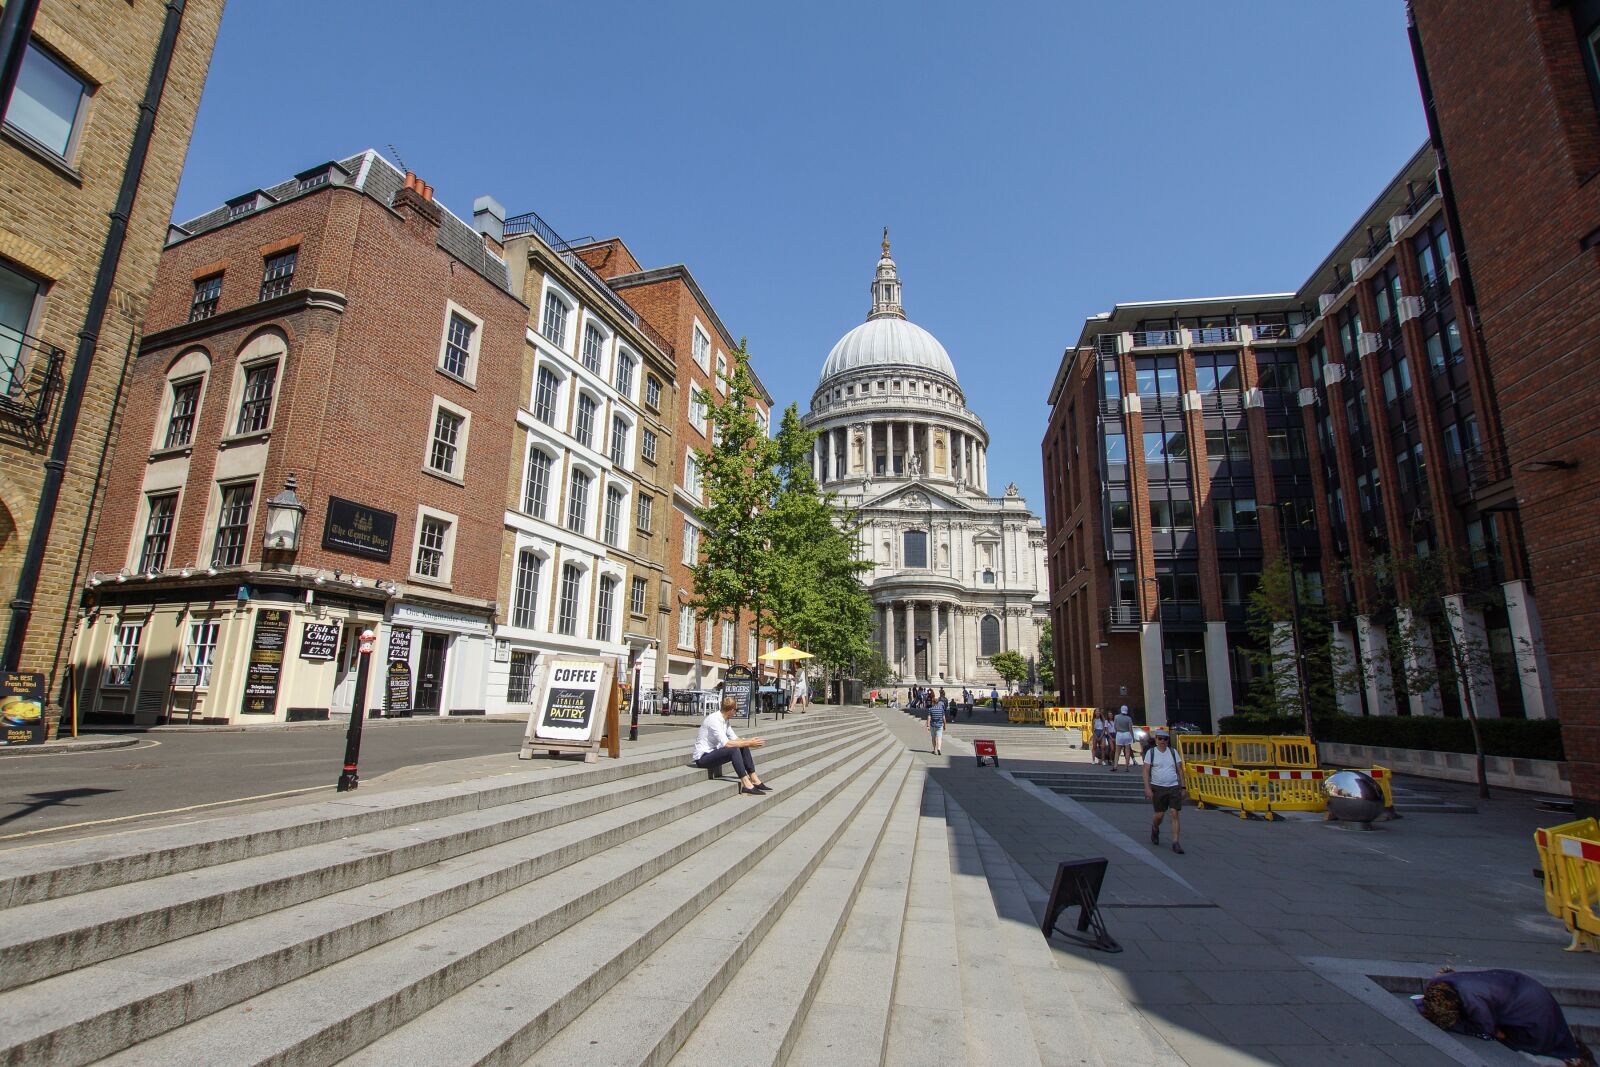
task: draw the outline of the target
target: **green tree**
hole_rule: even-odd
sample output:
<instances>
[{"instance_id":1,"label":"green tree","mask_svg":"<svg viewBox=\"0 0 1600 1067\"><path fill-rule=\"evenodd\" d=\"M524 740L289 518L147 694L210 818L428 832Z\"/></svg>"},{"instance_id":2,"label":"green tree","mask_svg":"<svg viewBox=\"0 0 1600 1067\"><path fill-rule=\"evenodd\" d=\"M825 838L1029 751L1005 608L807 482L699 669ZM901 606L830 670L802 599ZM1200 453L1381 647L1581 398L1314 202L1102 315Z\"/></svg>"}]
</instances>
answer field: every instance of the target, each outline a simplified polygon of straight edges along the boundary
<instances>
[{"instance_id":1,"label":"green tree","mask_svg":"<svg viewBox=\"0 0 1600 1067\"><path fill-rule=\"evenodd\" d=\"M1268 562L1247 601L1247 629L1252 641L1246 652L1262 679L1250 687L1238 709L1247 714L1300 718L1309 737L1314 737L1314 718L1336 713L1340 694L1352 692L1359 682L1344 646L1333 639L1332 617L1318 590L1308 584L1303 573L1291 570L1288 562L1282 557Z\"/></svg>"},{"instance_id":2,"label":"green tree","mask_svg":"<svg viewBox=\"0 0 1600 1067\"><path fill-rule=\"evenodd\" d=\"M1027 662L1019 652L1009 650L995 654L991 659L991 663L996 672L1012 687L1027 677L1028 667Z\"/></svg>"},{"instance_id":3,"label":"green tree","mask_svg":"<svg viewBox=\"0 0 1600 1067\"><path fill-rule=\"evenodd\" d=\"M1056 690L1054 671L1053 642L1053 622L1047 619L1040 634L1037 668L1041 689L1048 694L1053 694Z\"/></svg>"},{"instance_id":4,"label":"green tree","mask_svg":"<svg viewBox=\"0 0 1600 1067\"><path fill-rule=\"evenodd\" d=\"M731 368L723 377L726 389L721 401L701 390L697 399L705 404L714 442L709 450L696 449L704 504L694 510L704 529L699 560L692 569L694 592L691 602L699 618L732 620L736 634L742 629L742 616L747 608L756 611L755 628L760 632L760 604L772 573L768 561L768 526L765 514L779 486L775 466L776 448L756 418L755 404L761 399L750 371L744 339L731 355Z\"/></svg>"}]
</instances>

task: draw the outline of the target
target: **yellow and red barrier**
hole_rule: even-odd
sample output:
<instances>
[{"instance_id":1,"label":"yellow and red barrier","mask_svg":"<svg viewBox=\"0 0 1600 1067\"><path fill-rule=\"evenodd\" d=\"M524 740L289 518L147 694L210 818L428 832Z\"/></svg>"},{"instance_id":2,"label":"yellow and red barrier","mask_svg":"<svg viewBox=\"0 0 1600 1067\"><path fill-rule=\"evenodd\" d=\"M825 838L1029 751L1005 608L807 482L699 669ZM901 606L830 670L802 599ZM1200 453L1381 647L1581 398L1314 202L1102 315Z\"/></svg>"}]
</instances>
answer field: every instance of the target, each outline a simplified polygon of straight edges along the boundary
<instances>
[{"instance_id":1,"label":"yellow and red barrier","mask_svg":"<svg viewBox=\"0 0 1600 1067\"><path fill-rule=\"evenodd\" d=\"M1540 858L1547 911L1561 920L1572 935L1567 951L1600 951L1600 915L1596 909L1600 902L1600 826L1592 817L1534 831L1535 844Z\"/></svg>"}]
</instances>

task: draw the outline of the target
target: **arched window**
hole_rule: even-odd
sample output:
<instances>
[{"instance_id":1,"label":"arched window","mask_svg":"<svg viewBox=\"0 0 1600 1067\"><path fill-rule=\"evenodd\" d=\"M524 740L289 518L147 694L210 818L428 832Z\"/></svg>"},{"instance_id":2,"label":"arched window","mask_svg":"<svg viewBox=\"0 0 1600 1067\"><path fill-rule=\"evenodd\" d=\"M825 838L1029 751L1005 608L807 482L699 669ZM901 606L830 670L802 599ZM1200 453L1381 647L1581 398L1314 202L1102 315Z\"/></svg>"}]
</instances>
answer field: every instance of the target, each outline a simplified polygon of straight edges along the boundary
<instances>
[{"instance_id":1,"label":"arched window","mask_svg":"<svg viewBox=\"0 0 1600 1067\"><path fill-rule=\"evenodd\" d=\"M1000 622L995 615L984 615L980 623L980 655L984 657L991 657L1001 652Z\"/></svg>"},{"instance_id":2,"label":"arched window","mask_svg":"<svg viewBox=\"0 0 1600 1067\"><path fill-rule=\"evenodd\" d=\"M524 492L523 511L537 518L545 518L549 497L550 481L553 459L549 454L537 448L530 448L528 458Z\"/></svg>"},{"instance_id":3,"label":"arched window","mask_svg":"<svg viewBox=\"0 0 1600 1067\"><path fill-rule=\"evenodd\" d=\"M925 531L913 530L905 532L903 540L904 566L908 568L924 568L928 567L927 546L927 535Z\"/></svg>"},{"instance_id":4,"label":"arched window","mask_svg":"<svg viewBox=\"0 0 1600 1067\"><path fill-rule=\"evenodd\" d=\"M541 558L531 550L523 549L518 555L513 597L512 616L512 625L524 628L534 628L536 620L536 610L542 563Z\"/></svg>"}]
</instances>

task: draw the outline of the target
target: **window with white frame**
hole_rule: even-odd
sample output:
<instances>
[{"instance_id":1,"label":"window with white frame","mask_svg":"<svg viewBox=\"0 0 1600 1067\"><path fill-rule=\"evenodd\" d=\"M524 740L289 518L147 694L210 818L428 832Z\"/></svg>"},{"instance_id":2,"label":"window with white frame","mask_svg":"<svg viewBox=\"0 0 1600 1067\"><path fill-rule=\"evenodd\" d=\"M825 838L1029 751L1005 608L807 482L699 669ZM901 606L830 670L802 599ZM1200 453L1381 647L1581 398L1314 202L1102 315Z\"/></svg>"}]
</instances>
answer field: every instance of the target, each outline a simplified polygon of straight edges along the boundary
<instances>
[{"instance_id":1,"label":"window with white frame","mask_svg":"<svg viewBox=\"0 0 1600 1067\"><path fill-rule=\"evenodd\" d=\"M478 349L478 338L481 322L469 316L461 309L451 306L447 312L445 335L442 344L438 369L452 377L469 384L475 380L475 366Z\"/></svg>"},{"instance_id":2,"label":"window with white frame","mask_svg":"<svg viewBox=\"0 0 1600 1067\"><path fill-rule=\"evenodd\" d=\"M696 431L704 435L707 427L707 407L705 394L697 388L691 392L688 409L689 421Z\"/></svg>"},{"instance_id":3,"label":"window with white frame","mask_svg":"<svg viewBox=\"0 0 1600 1067\"><path fill-rule=\"evenodd\" d=\"M586 369L597 375L601 373L605 338L599 327L593 321L585 324L584 336L581 352L581 360Z\"/></svg>"},{"instance_id":4,"label":"window with white frame","mask_svg":"<svg viewBox=\"0 0 1600 1067\"><path fill-rule=\"evenodd\" d=\"M713 620L707 619L704 624L704 632L701 647L703 651L708 652L714 647L715 631L715 624Z\"/></svg>"},{"instance_id":5,"label":"window with white frame","mask_svg":"<svg viewBox=\"0 0 1600 1067\"><path fill-rule=\"evenodd\" d=\"M734 655L735 636L733 624L724 620L721 627L721 647L720 654L722 659L732 660Z\"/></svg>"},{"instance_id":6,"label":"window with white frame","mask_svg":"<svg viewBox=\"0 0 1600 1067\"><path fill-rule=\"evenodd\" d=\"M252 480L221 486L221 499L212 553L212 566L228 568L241 566L245 562L255 487L256 483Z\"/></svg>"},{"instance_id":7,"label":"window with white frame","mask_svg":"<svg viewBox=\"0 0 1600 1067\"><path fill-rule=\"evenodd\" d=\"M460 480L464 475L465 460L470 419L469 414L448 404L436 397L432 431L427 460L427 468L432 472Z\"/></svg>"},{"instance_id":8,"label":"window with white frame","mask_svg":"<svg viewBox=\"0 0 1600 1067\"><path fill-rule=\"evenodd\" d=\"M621 488L615 486L607 487L603 519L602 540L611 547L620 547L620 533L623 513L625 505L625 494Z\"/></svg>"},{"instance_id":9,"label":"window with white frame","mask_svg":"<svg viewBox=\"0 0 1600 1067\"><path fill-rule=\"evenodd\" d=\"M5 124L25 136L27 140L64 160L70 160L81 131L85 101L91 90L88 84L61 61L36 43L28 42L9 105L4 117Z\"/></svg>"},{"instance_id":10,"label":"window with white frame","mask_svg":"<svg viewBox=\"0 0 1600 1067\"><path fill-rule=\"evenodd\" d=\"M586 393L581 393L578 398L574 430L574 437L586 447L593 448L595 421L598 404L594 398Z\"/></svg>"},{"instance_id":11,"label":"window with white frame","mask_svg":"<svg viewBox=\"0 0 1600 1067\"><path fill-rule=\"evenodd\" d=\"M636 529L644 533L652 533L653 521L653 497L641 493L636 503Z\"/></svg>"},{"instance_id":12,"label":"window with white frame","mask_svg":"<svg viewBox=\"0 0 1600 1067\"><path fill-rule=\"evenodd\" d=\"M746 663L754 663L756 659L756 639L753 633L747 636L747 652Z\"/></svg>"},{"instance_id":13,"label":"window with white frame","mask_svg":"<svg viewBox=\"0 0 1600 1067\"><path fill-rule=\"evenodd\" d=\"M557 425L557 413L560 383L560 377L547 367L539 367L536 377L533 415L540 421L551 426Z\"/></svg>"},{"instance_id":14,"label":"window with white frame","mask_svg":"<svg viewBox=\"0 0 1600 1067\"><path fill-rule=\"evenodd\" d=\"M645 578L635 576L631 581L629 609L632 615L643 616L646 612L647 582Z\"/></svg>"},{"instance_id":15,"label":"window with white frame","mask_svg":"<svg viewBox=\"0 0 1600 1067\"><path fill-rule=\"evenodd\" d=\"M224 275L220 272L196 280L193 284L189 321L194 322L213 317L217 312Z\"/></svg>"},{"instance_id":16,"label":"window with white frame","mask_svg":"<svg viewBox=\"0 0 1600 1067\"><path fill-rule=\"evenodd\" d=\"M187 380L173 383L171 407L166 431L163 441L163 448L175 448L188 446L192 441L202 382L201 378L192 378Z\"/></svg>"},{"instance_id":17,"label":"window with white frame","mask_svg":"<svg viewBox=\"0 0 1600 1067\"><path fill-rule=\"evenodd\" d=\"M699 542L700 532L698 527L686 522L684 527L683 546L681 562L687 566L694 566L698 561Z\"/></svg>"},{"instance_id":18,"label":"window with white frame","mask_svg":"<svg viewBox=\"0 0 1600 1067\"><path fill-rule=\"evenodd\" d=\"M711 348L709 338L697 323L693 328L692 341L692 352L694 361L703 372L710 373L710 356Z\"/></svg>"},{"instance_id":19,"label":"window with white frame","mask_svg":"<svg viewBox=\"0 0 1600 1067\"><path fill-rule=\"evenodd\" d=\"M415 549L412 565L412 577L434 582L449 583L451 573L456 517L424 508L419 510Z\"/></svg>"},{"instance_id":20,"label":"window with white frame","mask_svg":"<svg viewBox=\"0 0 1600 1067\"><path fill-rule=\"evenodd\" d=\"M611 424L610 450L609 457L612 463L618 466L626 466L628 432L629 426L626 420L619 415L614 415Z\"/></svg>"},{"instance_id":21,"label":"window with white frame","mask_svg":"<svg viewBox=\"0 0 1600 1067\"><path fill-rule=\"evenodd\" d=\"M646 379L645 404L653 410L659 410L663 385L660 380L653 375L648 375Z\"/></svg>"},{"instance_id":22,"label":"window with white frame","mask_svg":"<svg viewBox=\"0 0 1600 1067\"><path fill-rule=\"evenodd\" d=\"M686 605L681 605L679 609L678 628L678 647L687 649L693 647L695 630L693 612L692 608Z\"/></svg>"},{"instance_id":23,"label":"window with white frame","mask_svg":"<svg viewBox=\"0 0 1600 1067\"><path fill-rule=\"evenodd\" d=\"M0 376L0 393L13 397L26 385L28 354L24 347L40 303L41 283L0 260Z\"/></svg>"},{"instance_id":24,"label":"window with white frame","mask_svg":"<svg viewBox=\"0 0 1600 1067\"><path fill-rule=\"evenodd\" d=\"M534 677L535 653L528 651L515 651L511 653L507 695L507 703L531 703L534 698Z\"/></svg>"},{"instance_id":25,"label":"window with white frame","mask_svg":"<svg viewBox=\"0 0 1600 1067\"><path fill-rule=\"evenodd\" d=\"M143 620L121 622L114 636L104 683L107 687L126 687L131 685L136 665L144 624Z\"/></svg>"},{"instance_id":26,"label":"window with white frame","mask_svg":"<svg viewBox=\"0 0 1600 1067\"><path fill-rule=\"evenodd\" d=\"M264 261L263 276L258 299L263 302L286 294L290 291L297 266L298 247L266 257Z\"/></svg>"},{"instance_id":27,"label":"window with white frame","mask_svg":"<svg viewBox=\"0 0 1600 1067\"><path fill-rule=\"evenodd\" d=\"M641 443L641 453L644 459L652 463L656 462L659 441L658 436L654 431L647 428L642 430Z\"/></svg>"},{"instance_id":28,"label":"window with white frame","mask_svg":"<svg viewBox=\"0 0 1600 1067\"><path fill-rule=\"evenodd\" d=\"M537 598L542 566L541 557L532 550L524 549L518 553L513 592L512 614L511 625L523 628L534 628L536 624Z\"/></svg>"},{"instance_id":29,"label":"window with white frame","mask_svg":"<svg viewBox=\"0 0 1600 1067\"><path fill-rule=\"evenodd\" d=\"M261 432L269 428L272 422L273 404L279 364L275 361L259 363L244 368L245 377L241 397L240 409L234 432L239 435Z\"/></svg>"},{"instance_id":30,"label":"window with white frame","mask_svg":"<svg viewBox=\"0 0 1600 1067\"><path fill-rule=\"evenodd\" d=\"M692 495L699 497L702 483L699 460L695 450L689 449L686 454L683 483L684 489Z\"/></svg>"},{"instance_id":31,"label":"window with white frame","mask_svg":"<svg viewBox=\"0 0 1600 1067\"><path fill-rule=\"evenodd\" d=\"M530 447L528 456L523 497L523 512L542 520L547 514L549 498L551 473L555 461L550 455L538 447Z\"/></svg>"},{"instance_id":32,"label":"window with white frame","mask_svg":"<svg viewBox=\"0 0 1600 1067\"><path fill-rule=\"evenodd\" d=\"M717 372L715 380L715 386L719 392L726 392L728 371L729 367L727 357L718 351L716 358Z\"/></svg>"},{"instance_id":33,"label":"window with white frame","mask_svg":"<svg viewBox=\"0 0 1600 1067\"><path fill-rule=\"evenodd\" d=\"M553 291L546 291L540 333L559 348L564 348L567 329L567 323L571 308L564 300Z\"/></svg>"},{"instance_id":34,"label":"window with white frame","mask_svg":"<svg viewBox=\"0 0 1600 1067\"><path fill-rule=\"evenodd\" d=\"M557 628L559 633L570 636L576 635L579 610L582 570L577 564L567 563L562 569L558 606Z\"/></svg>"},{"instance_id":35,"label":"window with white frame","mask_svg":"<svg viewBox=\"0 0 1600 1067\"><path fill-rule=\"evenodd\" d=\"M181 670L198 676L197 687L202 688L209 687L219 632L219 623L216 619L193 620L189 626L181 662Z\"/></svg>"},{"instance_id":36,"label":"window with white frame","mask_svg":"<svg viewBox=\"0 0 1600 1067\"><path fill-rule=\"evenodd\" d=\"M606 641L612 640L612 631L614 616L616 587L618 583L616 578L608 575L600 578L596 598L595 630L594 635L597 640Z\"/></svg>"},{"instance_id":37,"label":"window with white frame","mask_svg":"<svg viewBox=\"0 0 1600 1067\"><path fill-rule=\"evenodd\" d=\"M618 392L627 397L631 396L632 385L636 361L627 351L619 349L616 364L614 379L614 385Z\"/></svg>"},{"instance_id":38,"label":"window with white frame","mask_svg":"<svg viewBox=\"0 0 1600 1067\"><path fill-rule=\"evenodd\" d=\"M179 494L173 492L149 496L146 528L142 544L138 569L140 573L158 573L165 569L168 558L172 530Z\"/></svg>"},{"instance_id":39,"label":"window with white frame","mask_svg":"<svg viewBox=\"0 0 1600 1067\"><path fill-rule=\"evenodd\" d=\"M588 496L592 479L586 471L573 467L569 478L566 526L571 531L582 534L586 533Z\"/></svg>"}]
</instances>

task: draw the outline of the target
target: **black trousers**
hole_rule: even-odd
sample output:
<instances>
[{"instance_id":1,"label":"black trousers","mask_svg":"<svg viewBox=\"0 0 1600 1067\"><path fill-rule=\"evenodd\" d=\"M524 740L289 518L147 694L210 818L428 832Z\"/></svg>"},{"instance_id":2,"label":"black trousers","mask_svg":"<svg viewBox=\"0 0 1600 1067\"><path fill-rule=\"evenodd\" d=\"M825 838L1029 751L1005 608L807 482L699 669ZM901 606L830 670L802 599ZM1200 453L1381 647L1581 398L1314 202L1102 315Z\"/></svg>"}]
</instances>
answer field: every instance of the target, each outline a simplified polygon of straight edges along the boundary
<instances>
[{"instance_id":1,"label":"black trousers","mask_svg":"<svg viewBox=\"0 0 1600 1067\"><path fill-rule=\"evenodd\" d=\"M749 749L744 747L730 747L724 746L698 757L694 762L695 766L706 769L712 768L731 761L737 773L741 778L755 773L754 761Z\"/></svg>"}]
</instances>

